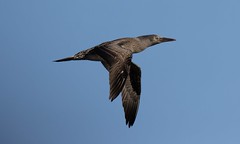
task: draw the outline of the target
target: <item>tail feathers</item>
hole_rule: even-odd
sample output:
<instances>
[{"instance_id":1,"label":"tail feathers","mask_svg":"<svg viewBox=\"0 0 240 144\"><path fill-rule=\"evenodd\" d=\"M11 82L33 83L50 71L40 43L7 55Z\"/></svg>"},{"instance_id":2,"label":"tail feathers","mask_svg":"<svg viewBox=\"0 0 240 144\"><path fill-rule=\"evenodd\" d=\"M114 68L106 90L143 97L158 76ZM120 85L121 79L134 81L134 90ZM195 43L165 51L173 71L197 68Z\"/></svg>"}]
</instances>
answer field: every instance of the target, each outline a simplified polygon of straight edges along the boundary
<instances>
[{"instance_id":1,"label":"tail feathers","mask_svg":"<svg viewBox=\"0 0 240 144\"><path fill-rule=\"evenodd\" d=\"M75 60L74 56L70 56L72 57L67 57L62 59L54 60L54 62L61 62L68 61Z\"/></svg>"}]
</instances>

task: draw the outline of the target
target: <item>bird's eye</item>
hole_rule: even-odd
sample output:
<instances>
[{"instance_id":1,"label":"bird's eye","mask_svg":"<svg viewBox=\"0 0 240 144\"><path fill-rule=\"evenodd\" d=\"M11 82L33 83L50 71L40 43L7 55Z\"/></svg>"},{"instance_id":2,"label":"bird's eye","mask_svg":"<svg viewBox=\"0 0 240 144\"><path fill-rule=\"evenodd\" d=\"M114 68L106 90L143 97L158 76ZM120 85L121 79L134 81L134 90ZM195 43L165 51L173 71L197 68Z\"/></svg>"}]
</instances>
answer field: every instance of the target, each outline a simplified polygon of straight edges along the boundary
<instances>
[{"instance_id":1,"label":"bird's eye","mask_svg":"<svg viewBox=\"0 0 240 144\"><path fill-rule=\"evenodd\" d=\"M157 40L160 38L157 36L155 36L154 39Z\"/></svg>"}]
</instances>

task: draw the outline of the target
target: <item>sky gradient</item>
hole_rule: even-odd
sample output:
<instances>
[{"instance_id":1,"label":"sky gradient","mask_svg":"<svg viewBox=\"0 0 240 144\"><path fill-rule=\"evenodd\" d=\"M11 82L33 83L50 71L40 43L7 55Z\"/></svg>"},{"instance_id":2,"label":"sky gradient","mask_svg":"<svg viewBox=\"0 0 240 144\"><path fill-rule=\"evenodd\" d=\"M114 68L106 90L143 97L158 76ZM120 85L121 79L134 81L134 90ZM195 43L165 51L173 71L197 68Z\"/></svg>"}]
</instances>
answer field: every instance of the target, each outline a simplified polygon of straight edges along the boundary
<instances>
[{"instance_id":1,"label":"sky gradient","mask_svg":"<svg viewBox=\"0 0 240 144\"><path fill-rule=\"evenodd\" d=\"M145 1L141 0L123 1L109 0L100 1L94 0L71 0L67 1L59 0L0 0L0 63L1 67L0 78L0 144L67 144L101 143L128 144L133 143L144 144L148 143L167 144L240 144L240 138L240 55L240 46L239 42L240 24L240 2L236 0L202 1L178 0L151 0ZM175 38L177 42L165 43L154 46L141 53L133 55L133 62L139 65L142 70L142 91L139 111L134 126L129 129L125 124L125 120L120 96L112 102L108 101L109 91L108 73L100 63L88 61L57 63L51 61L68 56L106 41L124 37L133 37L147 34L157 34L168 37Z\"/></svg>"}]
</instances>

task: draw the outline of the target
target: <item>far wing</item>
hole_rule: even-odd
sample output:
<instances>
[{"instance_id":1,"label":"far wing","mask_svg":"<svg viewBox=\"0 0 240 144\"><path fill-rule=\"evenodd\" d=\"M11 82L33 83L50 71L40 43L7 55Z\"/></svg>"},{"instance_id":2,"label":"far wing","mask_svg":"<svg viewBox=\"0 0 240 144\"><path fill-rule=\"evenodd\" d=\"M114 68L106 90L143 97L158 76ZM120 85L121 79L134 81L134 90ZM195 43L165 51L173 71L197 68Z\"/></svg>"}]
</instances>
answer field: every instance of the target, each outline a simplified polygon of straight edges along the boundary
<instances>
[{"instance_id":1,"label":"far wing","mask_svg":"<svg viewBox=\"0 0 240 144\"><path fill-rule=\"evenodd\" d=\"M136 118L140 101L141 85L141 69L136 64L132 63L131 64L129 75L126 80L125 84L122 91L122 104L124 108L126 123L129 127L133 125Z\"/></svg>"}]
</instances>

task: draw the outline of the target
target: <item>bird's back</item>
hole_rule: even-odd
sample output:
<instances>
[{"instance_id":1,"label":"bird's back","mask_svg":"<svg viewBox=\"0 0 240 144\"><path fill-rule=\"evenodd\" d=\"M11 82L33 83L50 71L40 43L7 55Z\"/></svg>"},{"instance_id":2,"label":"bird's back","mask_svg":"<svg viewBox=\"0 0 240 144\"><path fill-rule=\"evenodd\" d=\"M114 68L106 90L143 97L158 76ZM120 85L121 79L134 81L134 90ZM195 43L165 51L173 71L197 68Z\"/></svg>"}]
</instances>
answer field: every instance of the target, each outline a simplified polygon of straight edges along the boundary
<instances>
[{"instance_id":1,"label":"bird's back","mask_svg":"<svg viewBox=\"0 0 240 144\"><path fill-rule=\"evenodd\" d=\"M106 42L105 42L99 45L99 47L107 47L111 49L120 49L120 50L122 49L130 51L132 53L134 53L136 50L136 48L141 47L141 41L140 43L139 39L135 38L121 38L119 39L114 40Z\"/></svg>"}]
</instances>

